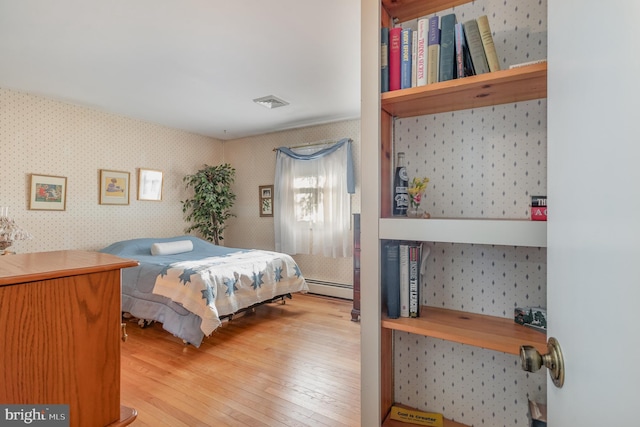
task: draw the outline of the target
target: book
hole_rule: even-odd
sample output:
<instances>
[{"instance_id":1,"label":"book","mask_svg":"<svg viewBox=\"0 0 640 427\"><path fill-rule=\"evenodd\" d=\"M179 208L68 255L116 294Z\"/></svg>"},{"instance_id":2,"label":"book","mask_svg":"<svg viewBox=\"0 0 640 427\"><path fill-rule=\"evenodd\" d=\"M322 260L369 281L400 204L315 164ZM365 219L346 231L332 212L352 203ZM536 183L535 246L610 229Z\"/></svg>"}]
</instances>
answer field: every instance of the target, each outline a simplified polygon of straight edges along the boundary
<instances>
[{"instance_id":1,"label":"book","mask_svg":"<svg viewBox=\"0 0 640 427\"><path fill-rule=\"evenodd\" d=\"M417 65L417 31L412 31L412 46L411 44L412 49L411 70L411 87L417 87L417 75L416 71Z\"/></svg>"},{"instance_id":2,"label":"book","mask_svg":"<svg viewBox=\"0 0 640 427\"><path fill-rule=\"evenodd\" d=\"M421 411L416 409L410 408L404 405L394 404L390 409L389 419L419 425L433 427L443 427L443 421L444 422L442 414L438 413Z\"/></svg>"},{"instance_id":3,"label":"book","mask_svg":"<svg viewBox=\"0 0 640 427\"><path fill-rule=\"evenodd\" d=\"M467 46L469 50L475 75L477 75L489 72L486 56L480 35L477 21L473 19L463 23L464 33L465 33Z\"/></svg>"},{"instance_id":4,"label":"book","mask_svg":"<svg viewBox=\"0 0 640 427\"><path fill-rule=\"evenodd\" d=\"M421 245L419 244L413 243L409 245L409 317L416 318L420 316L420 273L421 251Z\"/></svg>"},{"instance_id":5,"label":"book","mask_svg":"<svg viewBox=\"0 0 640 427\"><path fill-rule=\"evenodd\" d=\"M541 59L539 60L529 61L527 62L515 64L509 66L509 69L513 69L527 66L541 63L545 63L548 61L545 59Z\"/></svg>"},{"instance_id":6,"label":"book","mask_svg":"<svg viewBox=\"0 0 640 427\"><path fill-rule=\"evenodd\" d=\"M439 16L434 16L429 19L428 38L427 49L428 53L427 64L427 84L435 83L439 81L439 75L438 77L439 70L440 48L440 35Z\"/></svg>"},{"instance_id":7,"label":"book","mask_svg":"<svg viewBox=\"0 0 640 427\"><path fill-rule=\"evenodd\" d=\"M456 23L454 27L455 39L456 68L456 78L461 78L473 75L473 69L468 49L466 45L466 37L464 33L463 23Z\"/></svg>"},{"instance_id":8,"label":"book","mask_svg":"<svg viewBox=\"0 0 640 427\"><path fill-rule=\"evenodd\" d=\"M389 28L389 55L388 59L389 69L389 90L391 91L400 89L400 85L401 81L400 72L401 46L401 34L402 28L399 27Z\"/></svg>"},{"instance_id":9,"label":"book","mask_svg":"<svg viewBox=\"0 0 640 427\"><path fill-rule=\"evenodd\" d=\"M385 289L385 294L383 294L386 300L387 314L389 318L394 319L400 317L400 289L399 266L399 241L389 241L385 243L383 253L383 261L382 265L384 282L383 283L383 289Z\"/></svg>"},{"instance_id":10,"label":"book","mask_svg":"<svg viewBox=\"0 0 640 427\"><path fill-rule=\"evenodd\" d=\"M478 26L488 65L491 72L498 71L500 70L500 65L496 50L487 15L483 15L477 19Z\"/></svg>"},{"instance_id":11,"label":"book","mask_svg":"<svg viewBox=\"0 0 640 427\"><path fill-rule=\"evenodd\" d=\"M412 40L412 31L409 27L405 29L402 29L401 36L401 89L411 88L411 58L412 46L411 48Z\"/></svg>"},{"instance_id":12,"label":"book","mask_svg":"<svg viewBox=\"0 0 640 427\"><path fill-rule=\"evenodd\" d=\"M440 43L439 79L439 81L447 81L455 78L456 72L455 36L454 30L456 22L456 15L452 13L446 15L441 18Z\"/></svg>"},{"instance_id":13,"label":"book","mask_svg":"<svg viewBox=\"0 0 640 427\"><path fill-rule=\"evenodd\" d=\"M382 27L381 30L381 92L385 92L389 91L389 65L388 61L389 49L389 27Z\"/></svg>"},{"instance_id":14,"label":"book","mask_svg":"<svg viewBox=\"0 0 640 427\"><path fill-rule=\"evenodd\" d=\"M399 246L399 261L400 305L400 317L409 317L409 245L405 243L401 243Z\"/></svg>"},{"instance_id":15,"label":"book","mask_svg":"<svg viewBox=\"0 0 640 427\"><path fill-rule=\"evenodd\" d=\"M547 206L547 197L545 196L531 196L531 205L532 207L536 207Z\"/></svg>"},{"instance_id":16,"label":"book","mask_svg":"<svg viewBox=\"0 0 640 427\"><path fill-rule=\"evenodd\" d=\"M422 86L427 84L427 68L426 68L428 56L427 48L428 34L428 18L422 18L418 20L417 39L417 45L416 84L418 86Z\"/></svg>"}]
</instances>

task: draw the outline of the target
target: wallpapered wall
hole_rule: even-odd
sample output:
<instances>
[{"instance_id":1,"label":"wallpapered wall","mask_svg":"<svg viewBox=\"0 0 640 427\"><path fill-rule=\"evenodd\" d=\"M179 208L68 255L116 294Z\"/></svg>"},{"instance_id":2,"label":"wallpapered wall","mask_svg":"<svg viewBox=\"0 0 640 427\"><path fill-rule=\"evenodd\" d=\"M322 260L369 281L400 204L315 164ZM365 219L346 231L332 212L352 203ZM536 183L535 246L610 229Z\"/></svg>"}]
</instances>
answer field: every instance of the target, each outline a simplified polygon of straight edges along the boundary
<instances>
[{"instance_id":1,"label":"wallpapered wall","mask_svg":"<svg viewBox=\"0 0 640 427\"><path fill-rule=\"evenodd\" d=\"M406 152L408 176L425 176L431 178L422 206L434 216L469 218L529 218L530 195L545 195L547 190L546 103L545 99L396 120L394 124L395 150ZM527 373L521 370L519 357L498 352L406 333L394 333L395 399L413 406L442 413L455 420L469 425L506 426L529 426L527 400L546 401L546 372ZM432 247L427 263L427 279L422 289L422 304L510 318L515 306L546 306L546 249L426 242ZM452 9L460 23L487 14L502 69L514 64L546 58L547 34L546 1L479 0ZM417 21L403 24L417 29Z\"/></svg>"},{"instance_id":2,"label":"wallpapered wall","mask_svg":"<svg viewBox=\"0 0 640 427\"><path fill-rule=\"evenodd\" d=\"M238 217L230 220L223 242L225 246L274 250L273 218L259 217L258 202L258 185L273 185L275 168L274 147L296 145L328 139L352 138L356 173L359 177L359 119L297 129L226 142L132 119L6 89L0 89L0 206L9 208L9 214L35 237L31 240L16 243L13 249L18 252L28 252L67 249L96 250L118 240L150 236L163 237L184 234L185 225L180 202L188 195L181 179L206 164L230 163L237 171L233 188L238 196L233 211ZM67 203L65 211L41 211L28 209L30 173L67 177ZM335 259L306 255L295 257L308 278L352 285L352 258ZM99 204L99 169L130 172L130 204L123 206ZM137 201L137 174L140 167L164 171L163 201ZM353 212L360 212L360 187L357 181L356 193L352 198Z\"/></svg>"},{"instance_id":3,"label":"wallpapered wall","mask_svg":"<svg viewBox=\"0 0 640 427\"><path fill-rule=\"evenodd\" d=\"M180 201L187 195L181 177L200 168L205 162L216 164L222 161L223 149L221 141L144 122L0 88L0 148L2 155L0 170L0 206L9 206L9 215L34 236L33 240L15 243L14 248L17 252L29 252L68 249L96 250L118 240L147 236L163 237L183 234L185 226ZM28 210L29 182L31 173L46 175L63 176L67 178L67 202L65 211L48 211ZM98 169L130 172L130 205L99 205ZM137 201L137 172L140 167L164 171L163 201Z\"/></svg>"},{"instance_id":4,"label":"wallpapered wall","mask_svg":"<svg viewBox=\"0 0 640 427\"><path fill-rule=\"evenodd\" d=\"M235 247L255 247L272 251L275 246L273 217L259 217L259 185L274 185L276 154L272 149L283 146L294 146L326 140L338 140L344 138L352 138L352 144L356 182L356 192L351 197L353 213L360 213L360 120L355 120L345 121L266 134L232 141L224 144L224 159L236 168L237 194L235 213L237 217L229 221L229 225L225 233L225 245ZM321 256L295 255L295 259L299 264L306 277L323 281L352 285L353 269L353 258L326 258Z\"/></svg>"}]
</instances>

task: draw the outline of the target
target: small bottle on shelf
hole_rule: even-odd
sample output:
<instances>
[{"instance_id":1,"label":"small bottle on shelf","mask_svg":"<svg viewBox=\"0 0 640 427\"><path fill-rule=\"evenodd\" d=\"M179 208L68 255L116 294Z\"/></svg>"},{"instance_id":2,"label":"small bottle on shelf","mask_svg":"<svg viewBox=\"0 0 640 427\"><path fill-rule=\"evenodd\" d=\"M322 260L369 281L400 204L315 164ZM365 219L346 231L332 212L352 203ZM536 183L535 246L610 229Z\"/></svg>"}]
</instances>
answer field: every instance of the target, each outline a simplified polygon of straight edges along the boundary
<instances>
[{"instance_id":1,"label":"small bottle on shelf","mask_svg":"<svg viewBox=\"0 0 640 427\"><path fill-rule=\"evenodd\" d=\"M407 191L408 185L408 176L405 164L404 152L398 152L394 180L393 214L395 216L406 216L409 203L409 196Z\"/></svg>"}]
</instances>

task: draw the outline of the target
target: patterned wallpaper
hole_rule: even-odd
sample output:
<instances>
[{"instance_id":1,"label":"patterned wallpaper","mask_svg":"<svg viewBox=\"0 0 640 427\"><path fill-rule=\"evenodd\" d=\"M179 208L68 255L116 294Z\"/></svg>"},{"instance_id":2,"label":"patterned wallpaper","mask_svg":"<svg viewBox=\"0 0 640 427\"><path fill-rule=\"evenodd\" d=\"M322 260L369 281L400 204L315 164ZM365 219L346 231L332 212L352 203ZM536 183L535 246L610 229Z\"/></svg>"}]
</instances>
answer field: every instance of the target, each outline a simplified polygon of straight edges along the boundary
<instances>
[{"instance_id":1,"label":"patterned wallpaper","mask_svg":"<svg viewBox=\"0 0 640 427\"><path fill-rule=\"evenodd\" d=\"M424 176L431 178L422 206L434 216L469 218L529 218L530 195L546 195L546 100L531 101L394 120L395 150L406 152L409 177ZM528 399L546 402L546 371L529 374L521 370L517 356L405 333L394 333L394 349L395 399L420 408L440 412L457 421L476 426L528 426ZM428 243L432 248L427 263L427 280L422 289L422 304L510 318L515 306L546 306L546 249L464 244ZM441 13L455 12L459 23L483 15L488 15L502 69L514 64L546 58L546 1L479 0ZM416 19L402 25L418 28Z\"/></svg>"},{"instance_id":2,"label":"patterned wallpaper","mask_svg":"<svg viewBox=\"0 0 640 427\"><path fill-rule=\"evenodd\" d=\"M34 236L32 240L15 243L13 249L18 252L29 252L68 249L96 250L118 240L152 236L164 237L183 234L185 226L180 201L186 195L182 179L184 175L192 173L206 163L215 164L222 161L223 150L221 141L132 119L0 88L0 149L2 153L2 166L0 170L0 206L8 206L10 215ZM67 202L65 211L28 210L29 180L32 173L67 177ZM130 172L130 205L99 205L98 169ZM163 201L137 201L137 174L140 167L164 171Z\"/></svg>"},{"instance_id":3,"label":"patterned wallpaper","mask_svg":"<svg viewBox=\"0 0 640 427\"><path fill-rule=\"evenodd\" d=\"M252 247L269 250L275 248L273 218L259 216L258 189L260 185L273 185L276 159L273 149L282 146L293 146L328 140L337 140L347 137L353 140L352 146L354 160L355 176L360 177L360 120L350 120L340 122L294 129L235 140L224 144L224 159L236 168L237 196L234 212L237 217L230 220L225 235L225 245L235 247ZM328 258L312 255L296 255L294 258L307 278L336 283L352 285L353 273L353 258ZM352 213L360 213L360 196L361 192L359 178L356 178L356 192L351 197Z\"/></svg>"},{"instance_id":4,"label":"patterned wallpaper","mask_svg":"<svg viewBox=\"0 0 640 427\"><path fill-rule=\"evenodd\" d=\"M10 216L34 236L32 240L15 243L13 250L23 252L68 249L97 250L114 241L147 236L165 237L183 234L185 226L180 201L187 195L181 178L206 164L230 163L237 169L234 189L238 197L233 211L238 216L230 221L223 243L227 246L274 250L273 219L258 216L258 186L273 184L275 165L274 147L295 145L329 139L352 138L356 177L360 172L360 120L354 120L296 129L226 142L115 115L6 89L0 89L0 149L3 154L0 172L0 206L9 208ZM28 210L29 180L32 173L67 177L67 205L65 211ZM336 259L305 255L296 257L307 278L352 285L352 258ZM99 169L130 172L130 204L123 206L99 204ZM164 171L163 201L137 201L137 174L140 167ZM360 183L356 182L356 193L352 197L352 212L360 212Z\"/></svg>"}]
</instances>

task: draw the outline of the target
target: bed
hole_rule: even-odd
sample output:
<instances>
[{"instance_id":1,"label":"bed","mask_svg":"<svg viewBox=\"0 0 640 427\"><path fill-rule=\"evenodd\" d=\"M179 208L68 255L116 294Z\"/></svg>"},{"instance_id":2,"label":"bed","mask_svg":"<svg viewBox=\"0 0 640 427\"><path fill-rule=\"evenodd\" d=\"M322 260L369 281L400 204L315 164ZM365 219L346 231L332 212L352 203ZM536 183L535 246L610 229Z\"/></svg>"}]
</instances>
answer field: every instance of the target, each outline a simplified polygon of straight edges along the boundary
<instances>
[{"instance_id":1,"label":"bed","mask_svg":"<svg viewBox=\"0 0 640 427\"><path fill-rule=\"evenodd\" d=\"M164 329L186 342L199 348L204 338L220 326L224 318L262 303L274 301L297 292L308 292L308 286L295 261L287 254L261 250L230 248L219 246L193 236L186 235L169 238L141 238L116 242L100 250L102 252L137 260L140 266L124 269L122 273L122 311L142 320L161 322Z\"/></svg>"}]
</instances>

